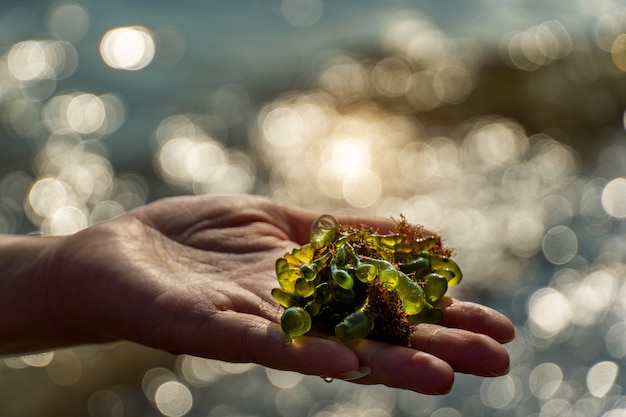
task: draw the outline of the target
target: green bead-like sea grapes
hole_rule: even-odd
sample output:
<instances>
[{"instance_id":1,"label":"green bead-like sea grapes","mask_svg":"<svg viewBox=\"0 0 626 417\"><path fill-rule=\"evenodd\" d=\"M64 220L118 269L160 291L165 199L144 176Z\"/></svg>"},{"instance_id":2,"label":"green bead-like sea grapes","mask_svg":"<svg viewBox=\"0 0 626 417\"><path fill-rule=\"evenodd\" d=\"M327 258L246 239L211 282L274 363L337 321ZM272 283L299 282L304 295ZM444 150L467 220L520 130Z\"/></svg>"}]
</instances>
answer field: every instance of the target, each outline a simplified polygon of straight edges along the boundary
<instances>
[{"instance_id":1,"label":"green bead-like sea grapes","mask_svg":"<svg viewBox=\"0 0 626 417\"><path fill-rule=\"evenodd\" d=\"M322 215L313 222L310 233L310 243L312 248L318 249L333 242L337 233L339 225L336 219L331 215Z\"/></svg>"},{"instance_id":2,"label":"green bead-like sea grapes","mask_svg":"<svg viewBox=\"0 0 626 417\"><path fill-rule=\"evenodd\" d=\"M356 269L355 273L357 278L361 281L367 283L372 282L377 276L377 271L376 267L370 264L360 264Z\"/></svg>"},{"instance_id":3,"label":"green bead-like sea grapes","mask_svg":"<svg viewBox=\"0 0 626 417\"><path fill-rule=\"evenodd\" d=\"M443 276L439 274L435 273L430 273L423 278L424 282L423 287L426 299L431 305L436 303L444 296L447 291L448 287L448 283L447 279Z\"/></svg>"},{"instance_id":4,"label":"green bead-like sea grapes","mask_svg":"<svg viewBox=\"0 0 626 417\"><path fill-rule=\"evenodd\" d=\"M396 288L398 284L399 278L399 273L397 269L392 265L388 263L388 265L386 265L382 268L378 270L378 275L385 288L391 290Z\"/></svg>"},{"instance_id":5,"label":"green bead-like sea grapes","mask_svg":"<svg viewBox=\"0 0 626 417\"><path fill-rule=\"evenodd\" d=\"M403 274L399 276L398 284L396 290L399 297L402 302L405 311L408 315L412 315L420 313L424 307L426 301L424 291L420 285L413 281Z\"/></svg>"},{"instance_id":6,"label":"green bead-like sea grapes","mask_svg":"<svg viewBox=\"0 0 626 417\"><path fill-rule=\"evenodd\" d=\"M309 297L313 295L315 290L315 286L314 283L310 282L303 278L297 278L295 285L295 291L296 295L300 297L305 298Z\"/></svg>"},{"instance_id":7,"label":"green bead-like sea grapes","mask_svg":"<svg viewBox=\"0 0 626 417\"><path fill-rule=\"evenodd\" d=\"M304 263L300 268L300 272L304 278L308 281L311 281L315 279L317 275L317 271L315 267L308 263Z\"/></svg>"},{"instance_id":8,"label":"green bead-like sea grapes","mask_svg":"<svg viewBox=\"0 0 626 417\"><path fill-rule=\"evenodd\" d=\"M431 264L434 271L446 276L449 286L457 285L462 279L462 273L458 265L453 261L449 258L445 256L435 255L431 255L430 258Z\"/></svg>"},{"instance_id":9,"label":"green bead-like sea grapes","mask_svg":"<svg viewBox=\"0 0 626 417\"><path fill-rule=\"evenodd\" d=\"M272 297L282 306L286 308L294 306L298 304L300 300L300 297L286 292L279 288L274 288L271 292Z\"/></svg>"},{"instance_id":10,"label":"green bead-like sea grapes","mask_svg":"<svg viewBox=\"0 0 626 417\"><path fill-rule=\"evenodd\" d=\"M400 264L398 266L399 270L407 274L412 273L416 278L420 278L428 274L431 270L431 264L429 258L425 256L422 256L409 262Z\"/></svg>"},{"instance_id":11,"label":"green bead-like sea grapes","mask_svg":"<svg viewBox=\"0 0 626 417\"><path fill-rule=\"evenodd\" d=\"M281 327L285 333L292 337L300 336L305 334L310 330L312 323L311 317L305 309L300 307L288 307L283 313L281 320Z\"/></svg>"},{"instance_id":12,"label":"green bead-like sea grapes","mask_svg":"<svg viewBox=\"0 0 626 417\"><path fill-rule=\"evenodd\" d=\"M281 327L292 338L308 333L313 327L346 342L372 337L400 344L410 344L408 327L411 323L440 321L444 310L436 306L450 286L458 284L462 278L461 269L450 258L451 251L442 246L439 237L401 219L393 233L383 234L366 227L341 226L332 215L321 215L311 226L310 243L294 249L276 261L276 275L280 288L272 289L272 296L285 310L281 319Z\"/></svg>"},{"instance_id":13,"label":"green bead-like sea grapes","mask_svg":"<svg viewBox=\"0 0 626 417\"><path fill-rule=\"evenodd\" d=\"M321 305L328 304L331 300L331 286L327 283L321 283L316 287L314 296L314 300Z\"/></svg>"},{"instance_id":14,"label":"green bead-like sea grapes","mask_svg":"<svg viewBox=\"0 0 626 417\"><path fill-rule=\"evenodd\" d=\"M335 327L335 336L340 340L344 342L350 342L363 339L369 334L374 327L374 319L363 311L359 310L349 315Z\"/></svg>"},{"instance_id":15,"label":"green bead-like sea grapes","mask_svg":"<svg viewBox=\"0 0 626 417\"><path fill-rule=\"evenodd\" d=\"M354 281L352 277L345 270L339 269L331 260L331 275L334 282L342 288L349 290L353 287Z\"/></svg>"}]
</instances>

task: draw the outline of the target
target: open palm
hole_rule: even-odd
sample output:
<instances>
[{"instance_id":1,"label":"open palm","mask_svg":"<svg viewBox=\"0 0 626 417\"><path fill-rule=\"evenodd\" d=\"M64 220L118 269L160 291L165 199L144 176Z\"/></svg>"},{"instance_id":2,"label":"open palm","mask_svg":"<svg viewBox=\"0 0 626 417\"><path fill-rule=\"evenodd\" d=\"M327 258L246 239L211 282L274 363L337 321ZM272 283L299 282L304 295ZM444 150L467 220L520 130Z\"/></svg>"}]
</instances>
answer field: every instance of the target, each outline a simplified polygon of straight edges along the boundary
<instances>
[{"instance_id":1,"label":"open palm","mask_svg":"<svg viewBox=\"0 0 626 417\"><path fill-rule=\"evenodd\" d=\"M279 325L282 309L272 298L269 291L277 285L273 262L287 251L308 241L310 224L320 214L280 204L264 198L240 195L236 196L182 197L162 200L135 210L108 222L93 226L77 234L59 239L48 264L46 290L49 313L61 330L72 336L75 343L127 340L165 350L236 362L253 362L275 368L346 379L361 383L378 383L428 393L445 393L450 389L455 371L487 376L499 375L508 371L508 356L501 344L513 338L513 326L504 316L483 306L447 299L442 325L423 324L413 327L412 349L369 340L346 344L330 339L306 336L292 340L283 333ZM394 223L383 219L337 217L341 222L366 223L383 231L391 229Z\"/></svg>"}]
</instances>

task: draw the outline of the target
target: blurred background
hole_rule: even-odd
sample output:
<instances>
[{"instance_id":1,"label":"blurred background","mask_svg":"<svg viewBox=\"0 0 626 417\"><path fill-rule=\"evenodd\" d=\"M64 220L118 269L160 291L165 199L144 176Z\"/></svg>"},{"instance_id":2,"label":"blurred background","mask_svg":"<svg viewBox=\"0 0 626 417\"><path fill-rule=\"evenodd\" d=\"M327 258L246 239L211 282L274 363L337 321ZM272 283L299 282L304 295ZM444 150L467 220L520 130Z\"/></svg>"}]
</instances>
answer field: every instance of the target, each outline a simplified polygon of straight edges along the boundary
<instances>
[{"instance_id":1,"label":"blurred background","mask_svg":"<svg viewBox=\"0 0 626 417\"><path fill-rule=\"evenodd\" d=\"M407 1L254 0L162 2L89 1L57 2L4 0L0 8L0 233L69 234L156 199L179 194L254 193L321 211L405 217L443 234L467 277L453 294L497 308L514 321L518 337L507 346L512 358L510 374L492 380L459 374L452 393L437 398L379 386L365 387L264 368L168 354L126 343L82 347L0 360L0 409L3 416L84 416L88 417L187 416L379 417L400 416L454 417L461 416L626 416L626 279L626 113L626 9L620 1L475 1L419 2Z\"/></svg>"}]
</instances>

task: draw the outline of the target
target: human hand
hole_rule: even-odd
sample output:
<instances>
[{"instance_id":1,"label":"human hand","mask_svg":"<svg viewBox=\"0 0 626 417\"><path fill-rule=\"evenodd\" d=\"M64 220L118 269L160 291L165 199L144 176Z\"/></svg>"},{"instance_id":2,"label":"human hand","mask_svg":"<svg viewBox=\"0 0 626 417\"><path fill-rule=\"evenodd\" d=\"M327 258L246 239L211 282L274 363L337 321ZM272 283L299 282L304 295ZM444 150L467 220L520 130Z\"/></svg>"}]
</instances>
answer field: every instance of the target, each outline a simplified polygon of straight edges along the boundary
<instances>
[{"instance_id":1,"label":"human hand","mask_svg":"<svg viewBox=\"0 0 626 417\"><path fill-rule=\"evenodd\" d=\"M76 234L55 240L47 265L43 289L46 296L47 314L60 335L68 335L68 344L127 340L164 350L235 362L254 362L269 367L343 379L366 384L381 384L432 394L446 393L451 387L455 371L485 376L501 375L508 370L509 358L501 344L514 338L513 326L504 316L487 307L446 298L444 320L439 324L420 324L413 327L411 338L413 349L369 340L346 344L327 338L304 336L291 340L278 325L283 310L269 294L277 284L274 272L275 260L294 247L308 242L310 224L319 214L279 204L261 197L239 195L235 196L183 197L162 200L127 213L111 221L95 225ZM384 232L393 228L392 220L336 217L341 223L367 224Z\"/></svg>"}]
</instances>

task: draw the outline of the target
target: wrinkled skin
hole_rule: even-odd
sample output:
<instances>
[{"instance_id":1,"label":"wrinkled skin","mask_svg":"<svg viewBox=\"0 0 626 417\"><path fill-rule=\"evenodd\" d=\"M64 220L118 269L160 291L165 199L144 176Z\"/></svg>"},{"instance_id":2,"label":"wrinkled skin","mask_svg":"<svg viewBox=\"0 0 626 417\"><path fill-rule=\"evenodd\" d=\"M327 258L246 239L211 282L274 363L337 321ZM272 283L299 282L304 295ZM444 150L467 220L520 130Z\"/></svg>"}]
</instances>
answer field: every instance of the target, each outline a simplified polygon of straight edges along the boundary
<instances>
[{"instance_id":1,"label":"wrinkled skin","mask_svg":"<svg viewBox=\"0 0 626 417\"><path fill-rule=\"evenodd\" d=\"M46 259L44 289L46 311L59 339L49 343L59 345L126 340L169 351L235 362L254 362L269 367L343 379L365 384L380 384L432 394L447 393L452 386L455 371L485 376L502 375L508 371L509 357L502 344L514 338L513 326L503 315L487 307L446 298L444 320L441 324L418 324L412 331L412 348L365 340L350 344L343 344L333 339L305 336L292 340L282 332L279 325L282 309L269 294L277 284L274 272L275 260L294 247L308 242L310 224L320 214L280 204L261 197L241 195L237 196L183 197L161 200L130 212L111 221L93 226L74 235L53 240ZM336 216L340 223L367 224L386 232L393 228L392 220Z\"/></svg>"}]
</instances>

